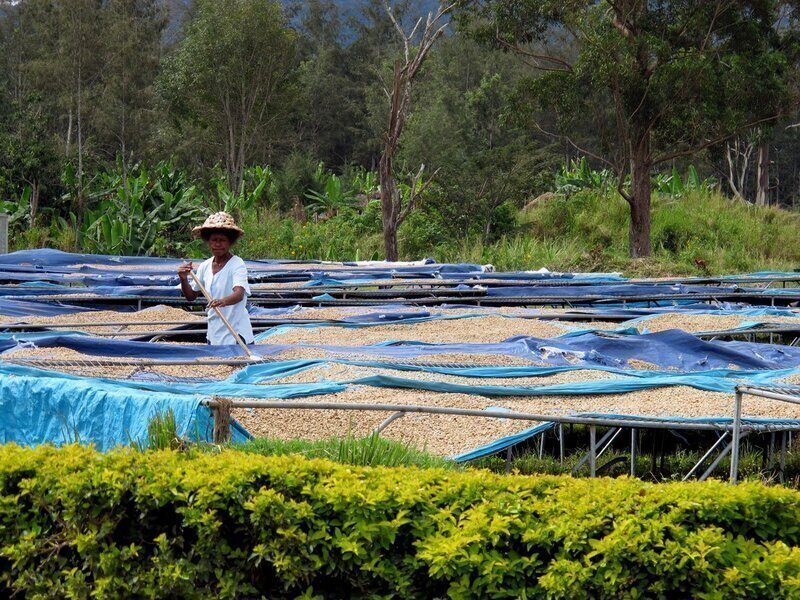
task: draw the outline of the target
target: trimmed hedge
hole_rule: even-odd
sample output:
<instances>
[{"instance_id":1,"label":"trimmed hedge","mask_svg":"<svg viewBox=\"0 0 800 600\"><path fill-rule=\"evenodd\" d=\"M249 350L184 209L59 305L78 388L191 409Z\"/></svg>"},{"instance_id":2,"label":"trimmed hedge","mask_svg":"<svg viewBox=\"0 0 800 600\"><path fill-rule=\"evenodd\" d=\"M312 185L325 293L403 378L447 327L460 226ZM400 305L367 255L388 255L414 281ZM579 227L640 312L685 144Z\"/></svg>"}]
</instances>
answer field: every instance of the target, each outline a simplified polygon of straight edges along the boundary
<instances>
[{"instance_id":1,"label":"trimmed hedge","mask_svg":"<svg viewBox=\"0 0 800 600\"><path fill-rule=\"evenodd\" d=\"M627 479L574 479L566 477L497 476L484 471L465 472L406 468L359 468L289 456L266 457L226 450L222 454L118 451L105 454L83 447L24 449L11 445L0 447L0 594L47 597L255 597L560 597L762 597L800 597L800 492L750 483L734 487L718 482L655 485Z\"/></svg>"}]
</instances>

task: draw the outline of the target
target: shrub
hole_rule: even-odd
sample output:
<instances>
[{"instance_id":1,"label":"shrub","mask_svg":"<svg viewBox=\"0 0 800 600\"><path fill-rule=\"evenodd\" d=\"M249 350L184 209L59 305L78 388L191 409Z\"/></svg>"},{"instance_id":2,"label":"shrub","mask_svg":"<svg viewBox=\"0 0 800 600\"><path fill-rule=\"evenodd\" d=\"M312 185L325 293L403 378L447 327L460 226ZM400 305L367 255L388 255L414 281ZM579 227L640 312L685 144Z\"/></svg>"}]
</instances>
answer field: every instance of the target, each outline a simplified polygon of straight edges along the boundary
<instances>
[{"instance_id":1,"label":"shrub","mask_svg":"<svg viewBox=\"0 0 800 600\"><path fill-rule=\"evenodd\" d=\"M800 492L748 483L734 488L718 482L655 485L627 479L574 479L550 476L497 476L484 471L468 472L407 468L363 468L292 456L267 457L230 451L220 453L115 451L104 455L84 447L23 449L11 444L0 448L0 593L36 597L298 597L407 597L500 598L541 597L796 597L800 590Z\"/></svg>"}]
</instances>

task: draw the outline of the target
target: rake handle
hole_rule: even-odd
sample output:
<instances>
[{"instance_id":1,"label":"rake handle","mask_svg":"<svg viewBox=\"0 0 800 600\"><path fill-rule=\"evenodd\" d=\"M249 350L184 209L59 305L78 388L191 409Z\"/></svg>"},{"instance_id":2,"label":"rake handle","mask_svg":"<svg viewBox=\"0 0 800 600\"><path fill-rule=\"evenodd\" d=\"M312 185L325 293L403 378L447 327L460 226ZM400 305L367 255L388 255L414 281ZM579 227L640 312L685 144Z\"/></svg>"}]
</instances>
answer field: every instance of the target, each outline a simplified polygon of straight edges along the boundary
<instances>
[{"instance_id":1,"label":"rake handle","mask_svg":"<svg viewBox=\"0 0 800 600\"><path fill-rule=\"evenodd\" d=\"M252 358L253 355L241 338L237 333L218 307L213 307L224 324L233 336L248 358ZM209 303L213 300L204 285L200 279L192 269L190 273L192 277L199 287L201 292Z\"/></svg>"}]
</instances>

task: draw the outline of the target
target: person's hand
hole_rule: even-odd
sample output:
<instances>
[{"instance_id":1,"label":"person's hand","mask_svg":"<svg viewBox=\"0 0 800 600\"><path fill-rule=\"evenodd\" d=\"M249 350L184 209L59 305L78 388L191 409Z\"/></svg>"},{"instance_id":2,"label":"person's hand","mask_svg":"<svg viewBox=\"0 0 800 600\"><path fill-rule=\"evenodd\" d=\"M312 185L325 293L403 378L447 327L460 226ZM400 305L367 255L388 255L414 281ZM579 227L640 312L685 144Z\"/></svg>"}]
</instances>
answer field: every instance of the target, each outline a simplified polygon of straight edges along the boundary
<instances>
[{"instance_id":1,"label":"person's hand","mask_svg":"<svg viewBox=\"0 0 800 600\"><path fill-rule=\"evenodd\" d=\"M219 308L223 307L227 305L224 299L214 299L208 304L208 308Z\"/></svg>"},{"instance_id":2,"label":"person's hand","mask_svg":"<svg viewBox=\"0 0 800 600\"><path fill-rule=\"evenodd\" d=\"M180 265L178 269L178 274L179 278L183 281L188 280L189 273L193 270L193 263L190 261L186 262L186 261Z\"/></svg>"}]
</instances>

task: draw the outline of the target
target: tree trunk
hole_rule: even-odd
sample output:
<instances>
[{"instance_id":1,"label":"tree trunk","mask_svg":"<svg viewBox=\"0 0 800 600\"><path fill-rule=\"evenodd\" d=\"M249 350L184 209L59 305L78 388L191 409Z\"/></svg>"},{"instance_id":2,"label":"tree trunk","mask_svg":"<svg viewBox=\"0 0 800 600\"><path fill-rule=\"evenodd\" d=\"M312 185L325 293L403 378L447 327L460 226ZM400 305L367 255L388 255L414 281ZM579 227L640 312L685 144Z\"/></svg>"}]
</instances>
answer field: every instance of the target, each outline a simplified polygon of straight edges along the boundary
<instances>
[{"instance_id":1,"label":"tree trunk","mask_svg":"<svg viewBox=\"0 0 800 600\"><path fill-rule=\"evenodd\" d=\"M758 149L757 175L756 198L756 204L762 206L768 205L769 201L769 143L762 143Z\"/></svg>"},{"instance_id":2,"label":"tree trunk","mask_svg":"<svg viewBox=\"0 0 800 600\"><path fill-rule=\"evenodd\" d=\"M631 190L629 202L631 215L629 235L630 253L631 258L640 258L649 257L651 253L650 235L651 215L651 163L649 134L645 134L638 146L635 150L631 159Z\"/></svg>"},{"instance_id":3,"label":"tree trunk","mask_svg":"<svg viewBox=\"0 0 800 600\"><path fill-rule=\"evenodd\" d=\"M396 184L394 177L391 149L386 148L379 162L379 173L383 231L385 254L385 261L398 261L397 229L397 217L395 211Z\"/></svg>"},{"instance_id":4,"label":"tree trunk","mask_svg":"<svg viewBox=\"0 0 800 600\"><path fill-rule=\"evenodd\" d=\"M83 172L83 143L82 120L82 96L83 92L82 83L82 65L79 58L77 76L76 134L78 163L77 170L78 191L77 214L77 222L79 227L82 225L84 216L84 195Z\"/></svg>"},{"instance_id":5,"label":"tree trunk","mask_svg":"<svg viewBox=\"0 0 800 600\"><path fill-rule=\"evenodd\" d=\"M32 190L29 207L30 225L33 228L35 224L35 220L38 209L40 193L40 182L37 180L32 183Z\"/></svg>"}]
</instances>

